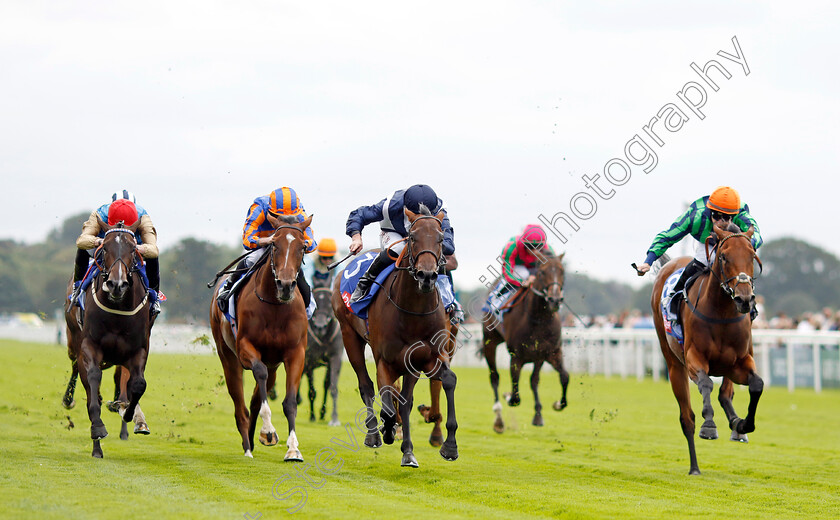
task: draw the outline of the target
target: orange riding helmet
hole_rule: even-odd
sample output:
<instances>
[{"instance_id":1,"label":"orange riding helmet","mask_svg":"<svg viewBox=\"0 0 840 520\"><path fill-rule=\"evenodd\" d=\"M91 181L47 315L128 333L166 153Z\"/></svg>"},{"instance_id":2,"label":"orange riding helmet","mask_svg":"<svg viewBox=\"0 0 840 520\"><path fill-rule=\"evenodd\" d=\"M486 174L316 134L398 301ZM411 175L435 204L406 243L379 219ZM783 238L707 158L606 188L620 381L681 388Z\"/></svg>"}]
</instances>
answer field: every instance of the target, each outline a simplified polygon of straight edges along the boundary
<instances>
[{"instance_id":1,"label":"orange riding helmet","mask_svg":"<svg viewBox=\"0 0 840 520\"><path fill-rule=\"evenodd\" d=\"M734 215L739 213L741 205L740 196L736 190L727 186L720 186L713 191L709 197L706 206L711 210L726 214Z\"/></svg>"},{"instance_id":2,"label":"orange riding helmet","mask_svg":"<svg viewBox=\"0 0 840 520\"><path fill-rule=\"evenodd\" d=\"M336 242L333 238L322 238L319 242L317 250L319 256L324 257L331 257L335 255L337 251L337 247Z\"/></svg>"}]
</instances>

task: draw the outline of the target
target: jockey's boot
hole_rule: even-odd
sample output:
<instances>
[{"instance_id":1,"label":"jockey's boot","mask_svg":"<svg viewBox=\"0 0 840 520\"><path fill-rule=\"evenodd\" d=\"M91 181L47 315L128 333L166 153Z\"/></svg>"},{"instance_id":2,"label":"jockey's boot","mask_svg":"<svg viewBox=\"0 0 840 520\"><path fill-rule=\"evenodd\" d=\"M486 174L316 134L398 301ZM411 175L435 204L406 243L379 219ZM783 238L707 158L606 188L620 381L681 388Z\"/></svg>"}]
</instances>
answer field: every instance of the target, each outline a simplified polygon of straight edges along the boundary
<instances>
[{"instance_id":1,"label":"jockey's boot","mask_svg":"<svg viewBox=\"0 0 840 520\"><path fill-rule=\"evenodd\" d=\"M671 302L671 311L674 315L678 315L680 301L685 296L684 291L685 285L688 280L697 273L705 269L705 265L693 258L686 266L683 272L674 287L675 294Z\"/></svg>"},{"instance_id":2,"label":"jockey's boot","mask_svg":"<svg viewBox=\"0 0 840 520\"><path fill-rule=\"evenodd\" d=\"M75 260L74 273L74 287L73 292L70 298L70 302L71 308L78 301L81 291L81 282L88 269L90 256L86 250L82 249L77 249Z\"/></svg>"},{"instance_id":3,"label":"jockey's boot","mask_svg":"<svg viewBox=\"0 0 840 520\"><path fill-rule=\"evenodd\" d=\"M232 289L235 283L239 280L246 269L245 261L244 259L239 262L236 269L228 278L225 283L220 289L217 298L218 303L220 308L224 313L228 313L228 302L232 294Z\"/></svg>"},{"instance_id":4,"label":"jockey's boot","mask_svg":"<svg viewBox=\"0 0 840 520\"><path fill-rule=\"evenodd\" d=\"M159 258L151 258L145 259L146 267L146 272L149 284L149 288L156 291L157 297L152 303L150 307L150 319L154 319L161 312L160 297L160 286L159 263Z\"/></svg>"},{"instance_id":5,"label":"jockey's boot","mask_svg":"<svg viewBox=\"0 0 840 520\"><path fill-rule=\"evenodd\" d=\"M350 299L350 304L355 303L366 296L377 276L392 262L388 256L388 249L383 249L372 262L366 273L362 277L359 282Z\"/></svg>"},{"instance_id":6,"label":"jockey's boot","mask_svg":"<svg viewBox=\"0 0 840 520\"><path fill-rule=\"evenodd\" d=\"M309 308L311 297L311 289L303 273L302 269L298 271L296 282L297 282L297 286L301 294L305 308Z\"/></svg>"}]
</instances>

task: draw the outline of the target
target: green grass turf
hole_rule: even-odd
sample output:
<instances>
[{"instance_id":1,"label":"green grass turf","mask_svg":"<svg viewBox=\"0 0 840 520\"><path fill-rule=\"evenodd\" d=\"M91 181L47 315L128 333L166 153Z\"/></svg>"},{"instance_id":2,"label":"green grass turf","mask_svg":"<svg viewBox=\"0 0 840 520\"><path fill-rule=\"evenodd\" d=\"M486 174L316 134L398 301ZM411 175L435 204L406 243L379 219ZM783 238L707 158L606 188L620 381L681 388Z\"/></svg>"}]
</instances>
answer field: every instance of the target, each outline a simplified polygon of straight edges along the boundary
<instances>
[{"instance_id":1,"label":"green grass turf","mask_svg":"<svg viewBox=\"0 0 840 520\"><path fill-rule=\"evenodd\" d=\"M419 469L400 468L399 445L353 451L331 442L334 437L351 443L346 430L308 421L308 402L301 406L297 430L311 485L296 473L306 466L283 462L286 424L279 401L273 403L273 419L282 443L269 449L257 443L253 460L243 457L219 361L215 356L151 354L146 374L148 389L141 402L152 433L120 441L118 416L106 411L104 419L110 434L102 443L105 459L92 459L83 386L78 384L76 408L68 412L59 405L70 369L64 347L0 340L0 518L257 518L394 518L403 516L453 518L836 518L840 517L840 393L767 388L758 407L757 430L746 444L730 442L722 411L715 404L721 440L697 440L701 477L689 477L687 446L678 426L678 410L668 383L572 374L567 410L553 412L549 404L560 396L556 373L543 373L541 391L546 408L544 428L532 427L533 399L525 372L521 407L503 409L510 430L499 436L492 431L491 393L486 369L458 369L457 403L459 460L446 462L427 442L430 429L415 412L412 424ZM354 372L345 364L340 384L339 413L343 423L352 422L361 405ZM316 451L331 446L339 470L325 476L314 466ZM273 497L297 486L307 490L306 501L294 515L286 511L303 499L300 492L283 501ZM738 387L735 397L736 410L745 415L747 391ZM418 384L414 405L428 401L428 384ZM113 395L110 369L103 378L105 399ZM692 400L699 418L699 395L694 386ZM502 389L509 390L509 375L502 374ZM246 371L247 393L253 388L253 378ZM364 437L355 429L355 441L361 445Z\"/></svg>"}]
</instances>

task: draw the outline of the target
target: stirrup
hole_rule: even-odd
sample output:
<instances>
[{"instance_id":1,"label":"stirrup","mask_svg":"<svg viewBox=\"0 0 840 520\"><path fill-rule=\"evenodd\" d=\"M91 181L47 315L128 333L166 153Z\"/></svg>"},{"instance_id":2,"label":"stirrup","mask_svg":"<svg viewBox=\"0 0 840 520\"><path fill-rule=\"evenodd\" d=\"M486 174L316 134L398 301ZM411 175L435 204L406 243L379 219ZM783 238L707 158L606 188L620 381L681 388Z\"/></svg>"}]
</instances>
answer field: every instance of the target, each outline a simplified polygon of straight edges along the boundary
<instances>
[{"instance_id":1,"label":"stirrup","mask_svg":"<svg viewBox=\"0 0 840 520\"><path fill-rule=\"evenodd\" d=\"M160 301L156 300L151 304L150 309L150 317L153 318L160 314L161 310Z\"/></svg>"}]
</instances>

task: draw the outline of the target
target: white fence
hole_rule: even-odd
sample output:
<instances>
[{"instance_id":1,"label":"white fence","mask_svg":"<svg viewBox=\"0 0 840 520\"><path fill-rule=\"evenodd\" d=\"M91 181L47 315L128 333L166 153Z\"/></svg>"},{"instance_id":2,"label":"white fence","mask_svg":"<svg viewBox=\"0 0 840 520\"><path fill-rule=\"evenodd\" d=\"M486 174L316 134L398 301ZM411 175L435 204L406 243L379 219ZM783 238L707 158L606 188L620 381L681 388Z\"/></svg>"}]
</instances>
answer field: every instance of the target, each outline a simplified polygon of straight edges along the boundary
<instances>
[{"instance_id":1,"label":"white fence","mask_svg":"<svg viewBox=\"0 0 840 520\"><path fill-rule=\"evenodd\" d=\"M840 388L840 332L805 332L786 330L753 330L753 337L757 369L767 385L786 386L791 392L797 387L813 387L817 393L824 388ZM667 370L653 329L597 329L567 328L563 330L564 358L568 370L573 373L602 374L606 376L633 377L640 379L651 377L656 381L667 378ZM158 322L153 330L150 349L152 353L169 352L200 354L212 354L213 346L196 340L207 337L212 344L209 328L201 326L173 325ZM63 330L55 322L38 327L0 323L0 337L43 343L64 343ZM479 324L464 325L458 336L459 350L453 358L453 366L487 367L485 362L478 354L481 342L481 329ZM509 355L503 346L497 349L497 363L500 368L509 368ZM543 370L554 370L546 365Z\"/></svg>"}]
</instances>

